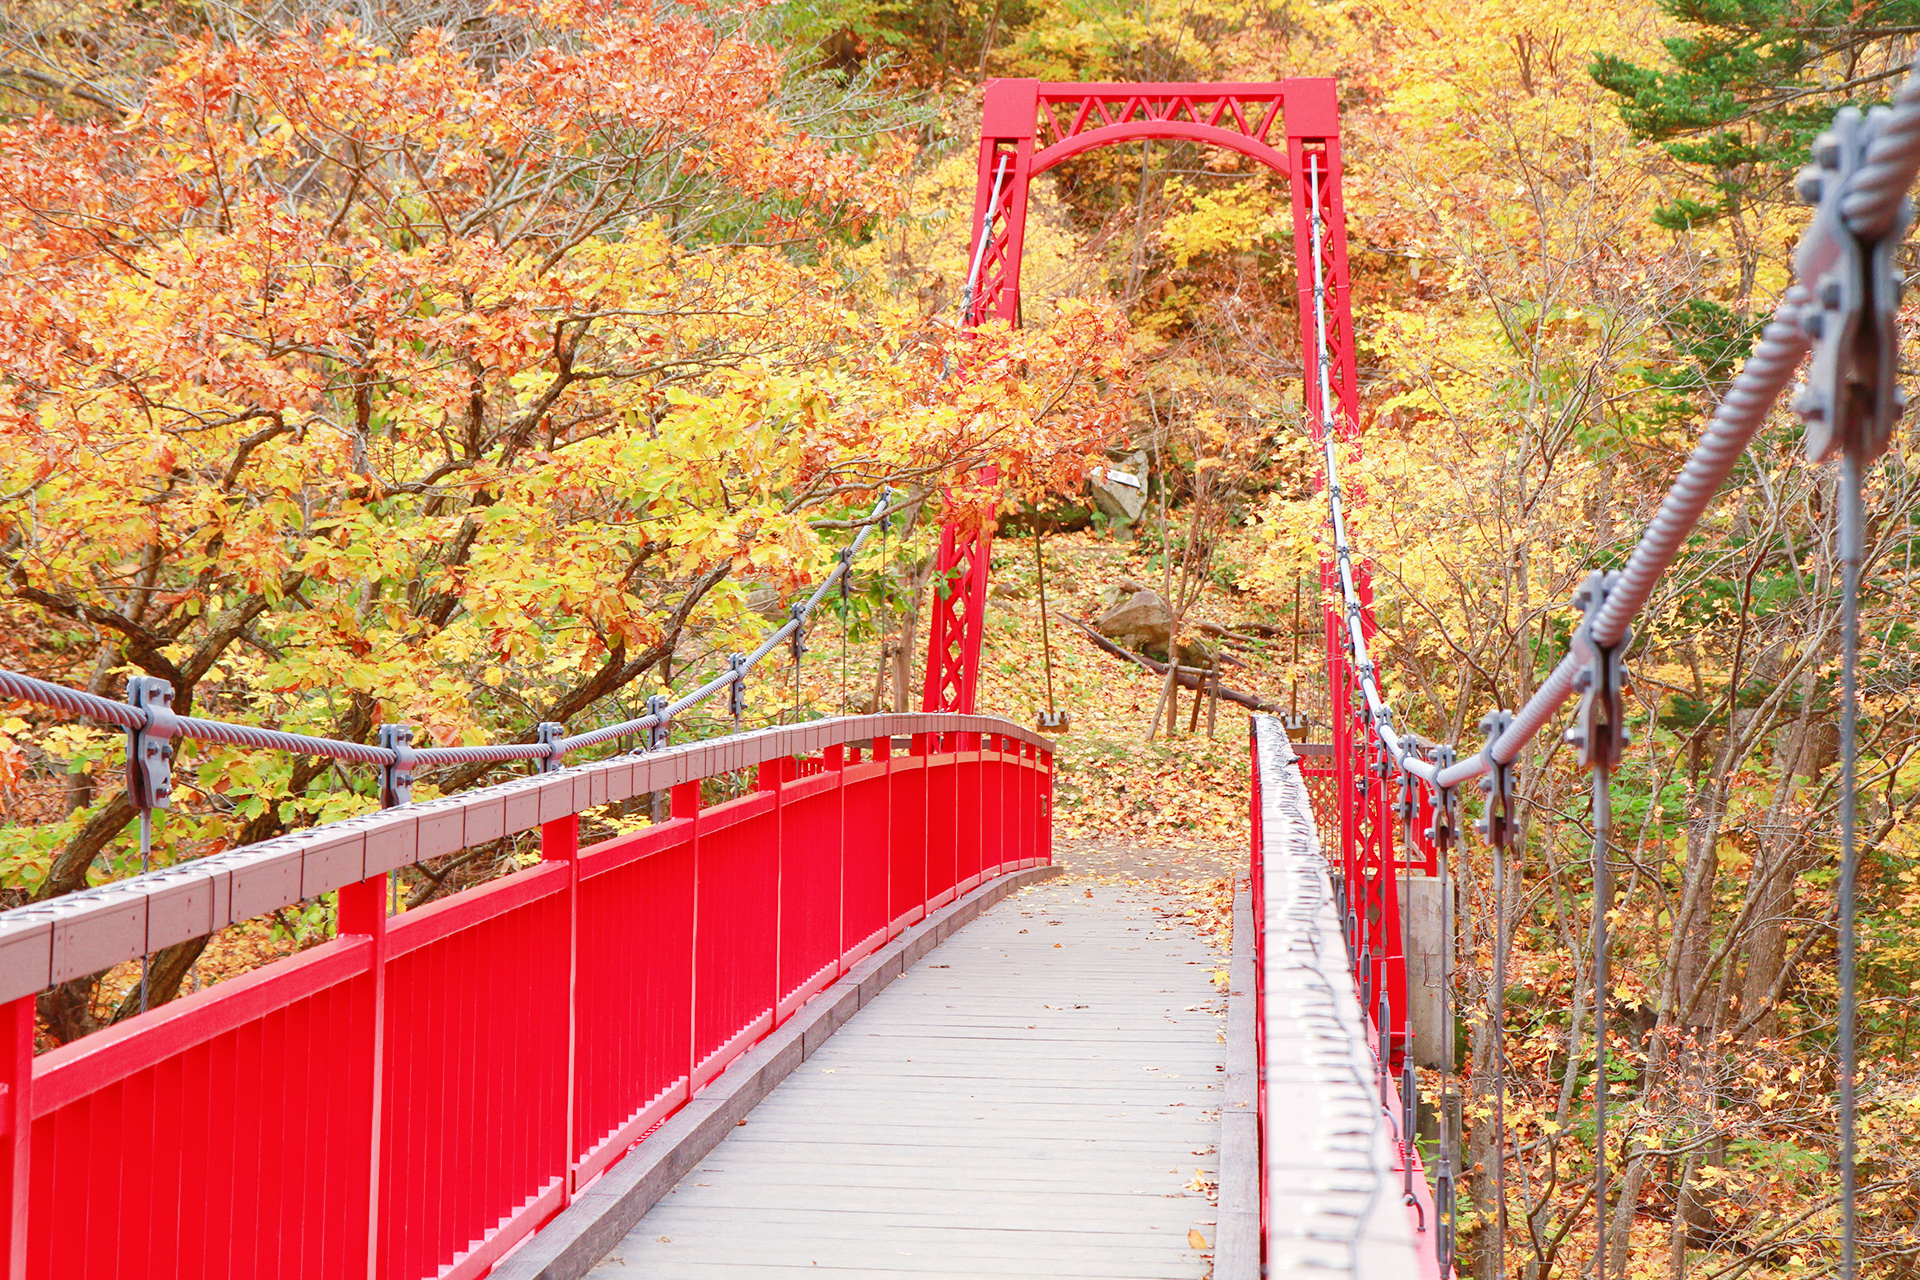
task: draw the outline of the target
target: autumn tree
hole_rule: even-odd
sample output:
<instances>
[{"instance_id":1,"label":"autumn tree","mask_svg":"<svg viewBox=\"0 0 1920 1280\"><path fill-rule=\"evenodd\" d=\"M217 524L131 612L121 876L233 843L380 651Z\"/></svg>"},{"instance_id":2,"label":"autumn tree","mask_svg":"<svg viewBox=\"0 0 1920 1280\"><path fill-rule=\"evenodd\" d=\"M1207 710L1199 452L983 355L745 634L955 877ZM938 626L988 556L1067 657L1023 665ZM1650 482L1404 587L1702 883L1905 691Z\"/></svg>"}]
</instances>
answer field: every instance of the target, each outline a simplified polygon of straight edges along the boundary
<instances>
[{"instance_id":1,"label":"autumn tree","mask_svg":"<svg viewBox=\"0 0 1920 1280\"><path fill-rule=\"evenodd\" d=\"M116 118L32 117L0 131L0 552L25 666L111 694L130 671L171 680L177 707L364 742L380 722L406 720L439 745L529 736L538 720L587 721L672 654L690 626L757 630L727 579L736 570L794 583L831 561L822 533L889 484L950 499L961 518L990 518L999 495L955 484L989 461L1015 482L1078 469L1112 426L1111 387L1125 383L1117 318L1097 311L1052 333L960 332L850 275L850 250L902 209L906 155L853 90L807 79L757 33L750 10L705 15L586 1L495 9L517 36L481 55L446 30L423 26L394 48L343 22L184 43ZM367 785L314 760L199 749L185 754L180 808L162 827L162 861L366 806ZM46 897L128 869L130 804L112 780L110 737L13 720L8 733L74 770L64 818L6 832L9 880L26 896ZM89 982L50 992L42 1011L62 1038L92 1024ZM166 999L199 952L197 941L157 959L154 990ZM847 145L817 137L808 123L849 122ZM449 771L439 786L474 782L478 770Z\"/></svg>"}]
</instances>

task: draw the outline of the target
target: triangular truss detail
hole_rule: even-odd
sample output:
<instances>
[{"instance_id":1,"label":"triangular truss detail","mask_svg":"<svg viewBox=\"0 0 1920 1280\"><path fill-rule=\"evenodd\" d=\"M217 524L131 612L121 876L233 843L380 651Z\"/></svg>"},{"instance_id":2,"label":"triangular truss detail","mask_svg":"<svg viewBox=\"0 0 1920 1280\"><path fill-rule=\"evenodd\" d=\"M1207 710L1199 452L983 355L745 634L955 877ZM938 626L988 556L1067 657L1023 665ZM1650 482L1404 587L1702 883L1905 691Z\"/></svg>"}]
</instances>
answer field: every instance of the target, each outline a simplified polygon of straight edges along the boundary
<instances>
[{"instance_id":1,"label":"triangular truss detail","mask_svg":"<svg viewBox=\"0 0 1920 1280\"><path fill-rule=\"evenodd\" d=\"M1035 142L1041 150L1050 149L1097 130L1121 128L1130 125L1176 124L1233 134L1250 141L1271 145L1270 136L1280 117L1282 91L1279 85L1249 86L1241 93L1210 85L1199 91L1153 94L1118 88L1108 91L1099 86L1041 85Z\"/></svg>"}]
</instances>

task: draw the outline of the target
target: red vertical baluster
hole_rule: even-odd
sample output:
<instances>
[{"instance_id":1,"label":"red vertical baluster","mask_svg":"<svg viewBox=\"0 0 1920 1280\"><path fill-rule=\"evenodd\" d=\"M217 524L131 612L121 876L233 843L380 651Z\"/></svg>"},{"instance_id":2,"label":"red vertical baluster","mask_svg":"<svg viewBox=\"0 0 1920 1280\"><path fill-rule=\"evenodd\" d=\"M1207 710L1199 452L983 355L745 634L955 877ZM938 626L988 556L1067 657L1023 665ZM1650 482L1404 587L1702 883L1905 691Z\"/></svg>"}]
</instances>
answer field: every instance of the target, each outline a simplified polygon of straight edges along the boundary
<instances>
[{"instance_id":1,"label":"red vertical baluster","mask_svg":"<svg viewBox=\"0 0 1920 1280\"><path fill-rule=\"evenodd\" d=\"M1026 762L1039 763L1039 749L1032 744L1023 743L1021 753L1022 763L1018 773L1022 807L1020 828L1021 842L1019 858L1024 862L1037 857L1039 853L1038 808L1038 772L1036 768L1028 768Z\"/></svg>"},{"instance_id":2,"label":"red vertical baluster","mask_svg":"<svg viewBox=\"0 0 1920 1280\"><path fill-rule=\"evenodd\" d=\"M848 968L846 956L852 942L849 936L847 902L846 797L845 780L846 754L843 744L834 744L824 750L824 767L834 775L833 797L829 802L832 814L830 831L824 837L834 851L832 857L836 886L836 974L844 974Z\"/></svg>"},{"instance_id":3,"label":"red vertical baluster","mask_svg":"<svg viewBox=\"0 0 1920 1280\"><path fill-rule=\"evenodd\" d=\"M1054 757L1051 752L1042 752L1043 771L1039 780L1041 800L1039 819L1041 825L1040 834L1046 865L1053 865L1054 801Z\"/></svg>"},{"instance_id":4,"label":"red vertical baluster","mask_svg":"<svg viewBox=\"0 0 1920 1280\"><path fill-rule=\"evenodd\" d=\"M921 758L921 766L916 772L919 778L917 783L919 846L921 850L921 905L923 912L933 896L931 854L927 832L933 819L930 812L932 802L931 775L931 760L937 735L917 733L913 735L910 751Z\"/></svg>"},{"instance_id":5,"label":"red vertical baluster","mask_svg":"<svg viewBox=\"0 0 1920 1280\"><path fill-rule=\"evenodd\" d=\"M774 860L775 872L772 886L774 927L773 978L770 1003L775 1011L775 1025L780 1022L779 1006L784 995L796 982L798 976L788 972L785 963L785 931L790 925L785 908L786 879L789 873L787 835L779 761L770 760L759 763L756 773L756 791L772 793L773 805L770 821L775 850Z\"/></svg>"},{"instance_id":6,"label":"red vertical baluster","mask_svg":"<svg viewBox=\"0 0 1920 1280\"><path fill-rule=\"evenodd\" d=\"M712 886L703 885L698 834L699 782L677 784L670 789L671 819L689 819L692 826L688 839L692 872L693 889L690 898L690 920L688 934L689 971L688 996L688 1038L685 1074L691 1088L694 1072L698 1065L701 1051L699 1005L701 994L701 976L699 971L700 919L705 894Z\"/></svg>"},{"instance_id":7,"label":"red vertical baluster","mask_svg":"<svg viewBox=\"0 0 1920 1280\"><path fill-rule=\"evenodd\" d=\"M150 1243L158 1280L172 1280L179 1275L178 1243L185 1162L180 1101L184 1096L184 1055L174 1055L155 1069L155 1096L167 1103L153 1107L152 1120L154 1150L165 1154L155 1167L156 1190L153 1234ZM303 1242L308 1246L301 1259L311 1275L317 1260L317 1233L313 1204L320 1199L316 1193L303 1199ZM316 1187L318 1180L303 1180L302 1187ZM317 1137L314 1145L324 1144L324 1132Z\"/></svg>"},{"instance_id":8,"label":"red vertical baluster","mask_svg":"<svg viewBox=\"0 0 1920 1280\"><path fill-rule=\"evenodd\" d=\"M888 940L894 935L891 926L894 915L893 859L894 853L895 777L893 770L890 734L873 739L873 758L885 766L880 803L885 807L884 822L881 829L881 847L879 851L879 871L883 884L881 895L881 926Z\"/></svg>"},{"instance_id":9,"label":"red vertical baluster","mask_svg":"<svg viewBox=\"0 0 1920 1280\"><path fill-rule=\"evenodd\" d=\"M543 824L541 831L541 860L567 863L569 873L565 898L564 946L566 1031L565 1036L564 1082L565 1096L560 1136L562 1185L562 1205L571 1203L575 1189L573 1175L574 1159L580 1145L576 1129L576 1063L578 1032L579 897L579 821L577 813Z\"/></svg>"},{"instance_id":10,"label":"red vertical baluster","mask_svg":"<svg viewBox=\"0 0 1920 1280\"><path fill-rule=\"evenodd\" d=\"M305 1115L304 1100L289 1092L292 1070L289 1049L306 1050L308 1041L295 1039L299 1005L277 1009L262 1020L259 1041L258 1097L261 1101L256 1143L260 1156L243 1166L255 1179L251 1191L258 1199L258 1208L253 1218L255 1235L249 1246L248 1270L269 1280L279 1276L284 1262L278 1243L288 1238L284 1176L287 1163L282 1147L283 1135L295 1128L297 1118ZM145 1163L150 1178L150 1159ZM136 1113L128 1111L130 1122ZM123 1237L127 1229L123 1219Z\"/></svg>"},{"instance_id":11,"label":"red vertical baluster","mask_svg":"<svg viewBox=\"0 0 1920 1280\"><path fill-rule=\"evenodd\" d=\"M31 1115L30 1104L35 1032L35 999L27 995L0 1006L0 1069L0 1109L5 1135L0 1137L0 1185L4 1186L7 1211L0 1228L5 1244L5 1280L25 1280L28 1222Z\"/></svg>"},{"instance_id":12,"label":"red vertical baluster","mask_svg":"<svg viewBox=\"0 0 1920 1280\"><path fill-rule=\"evenodd\" d=\"M340 889L338 896L338 930L341 935L364 935L370 939L369 960L370 993L347 1032L347 1058L355 1085L340 1121L347 1134L345 1170L350 1180L363 1184L365 1194L351 1193L347 1207L346 1275L363 1275L378 1280L378 1241L380 1229L380 1158L385 1057L386 878L385 873Z\"/></svg>"}]
</instances>

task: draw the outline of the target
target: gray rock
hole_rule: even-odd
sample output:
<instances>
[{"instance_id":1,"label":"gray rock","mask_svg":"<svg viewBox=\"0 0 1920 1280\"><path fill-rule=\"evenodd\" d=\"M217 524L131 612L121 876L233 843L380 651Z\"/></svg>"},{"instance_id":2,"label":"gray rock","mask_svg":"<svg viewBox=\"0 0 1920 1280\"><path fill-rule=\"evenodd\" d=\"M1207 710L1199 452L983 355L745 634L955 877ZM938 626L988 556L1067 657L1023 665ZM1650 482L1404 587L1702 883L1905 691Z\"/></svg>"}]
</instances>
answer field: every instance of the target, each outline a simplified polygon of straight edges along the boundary
<instances>
[{"instance_id":1,"label":"gray rock","mask_svg":"<svg viewBox=\"0 0 1920 1280\"><path fill-rule=\"evenodd\" d=\"M1095 624L1097 632L1119 643L1139 648L1149 645L1165 646L1170 638L1172 618L1167 602L1155 591L1142 589L1108 609Z\"/></svg>"},{"instance_id":2,"label":"gray rock","mask_svg":"<svg viewBox=\"0 0 1920 1280\"><path fill-rule=\"evenodd\" d=\"M1097 469L1090 482L1096 506L1116 522L1129 525L1139 520L1145 509L1147 500L1148 459L1145 451L1138 451L1123 460Z\"/></svg>"}]
</instances>

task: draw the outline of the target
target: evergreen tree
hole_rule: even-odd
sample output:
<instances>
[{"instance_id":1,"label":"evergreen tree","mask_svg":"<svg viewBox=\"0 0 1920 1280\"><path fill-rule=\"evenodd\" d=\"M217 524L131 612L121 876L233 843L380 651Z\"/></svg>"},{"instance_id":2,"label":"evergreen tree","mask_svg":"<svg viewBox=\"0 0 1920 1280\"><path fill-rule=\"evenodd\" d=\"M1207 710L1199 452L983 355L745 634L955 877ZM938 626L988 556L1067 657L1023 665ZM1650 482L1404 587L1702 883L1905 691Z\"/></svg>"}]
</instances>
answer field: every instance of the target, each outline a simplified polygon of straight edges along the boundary
<instances>
[{"instance_id":1,"label":"evergreen tree","mask_svg":"<svg viewBox=\"0 0 1920 1280\"><path fill-rule=\"evenodd\" d=\"M1791 176L1804 161L1809 143L1842 104L1864 105L1884 97L1887 83L1903 74L1920 26L1920 0L1660 0L1666 13L1696 28L1693 34L1663 41L1667 57L1662 65L1640 65L1610 53L1595 57L1590 70L1597 82L1621 97L1621 118L1638 137L1662 143L1666 153L1696 180L1696 191L1665 203L1654 216L1660 225L1678 230L1738 216L1756 202L1788 199Z\"/></svg>"}]
</instances>

